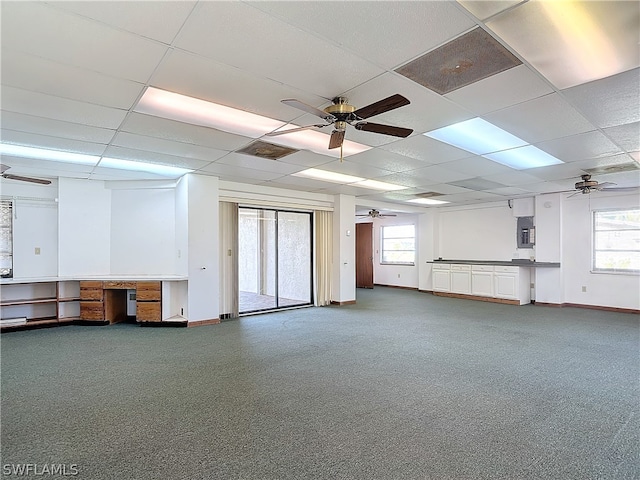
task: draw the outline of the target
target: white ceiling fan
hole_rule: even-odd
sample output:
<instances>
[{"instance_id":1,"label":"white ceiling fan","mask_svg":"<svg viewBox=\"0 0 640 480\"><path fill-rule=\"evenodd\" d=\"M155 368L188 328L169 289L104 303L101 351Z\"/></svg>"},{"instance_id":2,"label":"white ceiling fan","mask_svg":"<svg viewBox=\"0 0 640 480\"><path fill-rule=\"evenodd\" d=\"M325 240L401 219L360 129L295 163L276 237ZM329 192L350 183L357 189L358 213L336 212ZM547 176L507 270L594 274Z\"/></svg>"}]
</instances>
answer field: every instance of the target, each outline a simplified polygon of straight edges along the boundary
<instances>
[{"instance_id":1,"label":"white ceiling fan","mask_svg":"<svg viewBox=\"0 0 640 480\"><path fill-rule=\"evenodd\" d=\"M2 164L0 164L0 173L3 178L12 180L21 181L39 184L43 185L47 185L52 184L50 180L22 176L9 173L4 173L12 167Z\"/></svg>"},{"instance_id":2,"label":"white ceiling fan","mask_svg":"<svg viewBox=\"0 0 640 480\"><path fill-rule=\"evenodd\" d=\"M630 191L636 189L633 187L629 188L625 187L620 188L614 187L617 183L609 182L604 182L600 183L597 181L591 179L591 174L583 174L581 177L581 181L575 183L575 190L569 197L579 194L589 194L595 191Z\"/></svg>"}]
</instances>

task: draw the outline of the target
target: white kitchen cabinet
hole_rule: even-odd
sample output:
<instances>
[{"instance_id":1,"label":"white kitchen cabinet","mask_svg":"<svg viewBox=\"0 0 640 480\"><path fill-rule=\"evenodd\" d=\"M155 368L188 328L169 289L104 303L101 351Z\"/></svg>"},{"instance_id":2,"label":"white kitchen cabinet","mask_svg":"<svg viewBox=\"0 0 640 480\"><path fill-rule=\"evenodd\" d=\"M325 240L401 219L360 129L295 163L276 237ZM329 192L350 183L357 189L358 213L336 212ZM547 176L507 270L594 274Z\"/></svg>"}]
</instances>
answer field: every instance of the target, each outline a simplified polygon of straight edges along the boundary
<instances>
[{"instance_id":1,"label":"white kitchen cabinet","mask_svg":"<svg viewBox=\"0 0 640 480\"><path fill-rule=\"evenodd\" d=\"M451 264L440 264L434 263L432 269L432 285L433 291L444 292L451 292L450 274Z\"/></svg>"},{"instance_id":2,"label":"white kitchen cabinet","mask_svg":"<svg viewBox=\"0 0 640 480\"><path fill-rule=\"evenodd\" d=\"M451 293L467 294L471 294L471 265L467 264L452 264L450 272L451 284Z\"/></svg>"},{"instance_id":3,"label":"white kitchen cabinet","mask_svg":"<svg viewBox=\"0 0 640 480\"><path fill-rule=\"evenodd\" d=\"M494 266L490 265L473 265L471 273L471 292L473 295L487 297L493 297L494 271Z\"/></svg>"},{"instance_id":4,"label":"white kitchen cabinet","mask_svg":"<svg viewBox=\"0 0 640 480\"><path fill-rule=\"evenodd\" d=\"M530 303L530 269L516 266L494 266L494 297L520 301L520 304Z\"/></svg>"}]
</instances>

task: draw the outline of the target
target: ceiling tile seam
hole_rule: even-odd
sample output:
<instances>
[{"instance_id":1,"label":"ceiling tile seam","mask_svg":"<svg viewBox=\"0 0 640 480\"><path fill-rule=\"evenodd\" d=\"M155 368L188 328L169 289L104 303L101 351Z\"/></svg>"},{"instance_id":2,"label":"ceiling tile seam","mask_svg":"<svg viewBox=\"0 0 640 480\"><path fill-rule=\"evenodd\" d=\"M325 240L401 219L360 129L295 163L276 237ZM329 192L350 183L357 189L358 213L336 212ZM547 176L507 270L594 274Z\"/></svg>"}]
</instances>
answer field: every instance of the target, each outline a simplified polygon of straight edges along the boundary
<instances>
[{"instance_id":1,"label":"ceiling tile seam","mask_svg":"<svg viewBox=\"0 0 640 480\"><path fill-rule=\"evenodd\" d=\"M104 143L85 140L79 140L71 138L57 136L29 131L17 130L13 128L8 128L3 126L0 131L5 131L32 135L36 135L40 137L46 137L46 138L63 140L104 147L103 153L107 146L108 145ZM73 151L70 153L86 153L82 152ZM39 146L35 148L45 148ZM4 141L3 137L0 141ZM53 148L49 148L50 150L54 150Z\"/></svg>"}]
</instances>

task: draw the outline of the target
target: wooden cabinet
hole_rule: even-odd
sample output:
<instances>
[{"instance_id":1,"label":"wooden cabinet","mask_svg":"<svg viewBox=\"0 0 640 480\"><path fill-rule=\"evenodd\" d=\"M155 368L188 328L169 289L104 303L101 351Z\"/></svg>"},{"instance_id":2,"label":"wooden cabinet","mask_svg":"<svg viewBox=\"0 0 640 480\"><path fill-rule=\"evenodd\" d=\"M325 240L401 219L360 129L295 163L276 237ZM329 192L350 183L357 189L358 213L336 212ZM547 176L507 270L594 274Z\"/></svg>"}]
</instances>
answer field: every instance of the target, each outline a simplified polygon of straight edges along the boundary
<instances>
[{"instance_id":1,"label":"wooden cabinet","mask_svg":"<svg viewBox=\"0 0 640 480\"><path fill-rule=\"evenodd\" d=\"M104 322L106 317L104 307L104 298L103 281L80 281L80 317L83 321L96 322Z\"/></svg>"},{"instance_id":2,"label":"wooden cabinet","mask_svg":"<svg viewBox=\"0 0 640 480\"><path fill-rule=\"evenodd\" d=\"M137 282L136 291L136 320L139 322L160 322L162 319L162 313L161 302L162 298L161 281L154 281L152 282Z\"/></svg>"}]
</instances>

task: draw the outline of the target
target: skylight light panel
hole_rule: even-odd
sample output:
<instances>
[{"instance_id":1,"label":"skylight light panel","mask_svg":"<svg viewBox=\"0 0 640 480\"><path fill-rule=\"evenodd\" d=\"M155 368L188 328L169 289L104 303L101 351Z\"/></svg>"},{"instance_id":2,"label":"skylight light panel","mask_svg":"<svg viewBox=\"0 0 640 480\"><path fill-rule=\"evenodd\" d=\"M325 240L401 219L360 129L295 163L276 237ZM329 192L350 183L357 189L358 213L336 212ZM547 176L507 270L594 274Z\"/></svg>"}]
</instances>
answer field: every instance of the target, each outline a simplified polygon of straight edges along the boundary
<instances>
[{"instance_id":1,"label":"skylight light panel","mask_svg":"<svg viewBox=\"0 0 640 480\"><path fill-rule=\"evenodd\" d=\"M176 178L193 171L194 170L184 168L158 164L111 158L102 158L98 166L102 167L127 170L146 172L168 177Z\"/></svg>"},{"instance_id":2,"label":"skylight light panel","mask_svg":"<svg viewBox=\"0 0 640 480\"><path fill-rule=\"evenodd\" d=\"M285 125L285 123L270 118L195 98L155 88L149 86L133 111L196 125L215 128L219 130L252 138L258 138Z\"/></svg>"},{"instance_id":3,"label":"skylight light panel","mask_svg":"<svg viewBox=\"0 0 640 480\"><path fill-rule=\"evenodd\" d=\"M424 135L465 150L475 154L481 155L527 145L527 142L480 118L474 118L469 120L424 133Z\"/></svg>"},{"instance_id":4,"label":"skylight light panel","mask_svg":"<svg viewBox=\"0 0 640 480\"><path fill-rule=\"evenodd\" d=\"M69 152L17 145L0 143L0 155L4 155L25 158L54 161L69 163L77 163L82 164L95 165L100 158L99 156L75 153Z\"/></svg>"},{"instance_id":5,"label":"skylight light panel","mask_svg":"<svg viewBox=\"0 0 640 480\"><path fill-rule=\"evenodd\" d=\"M534 146L529 145L527 146L508 150L485 155L484 157L496 162L518 170L534 168L564 163L555 157L545 152Z\"/></svg>"}]
</instances>

